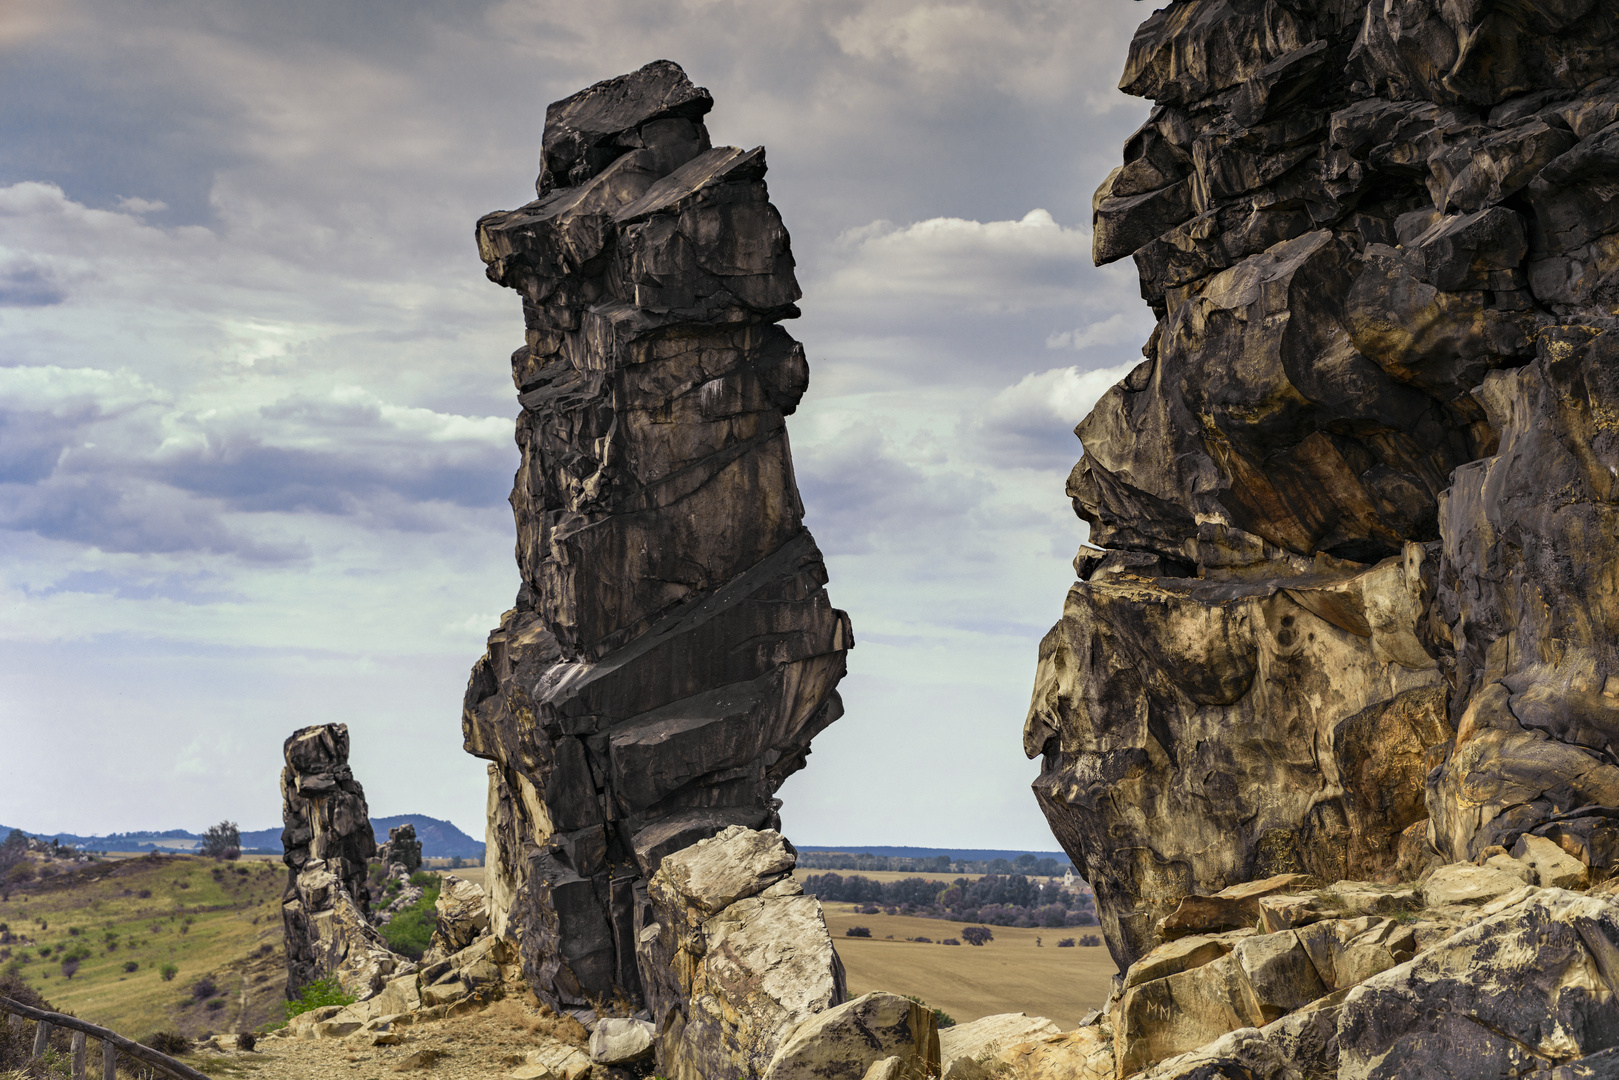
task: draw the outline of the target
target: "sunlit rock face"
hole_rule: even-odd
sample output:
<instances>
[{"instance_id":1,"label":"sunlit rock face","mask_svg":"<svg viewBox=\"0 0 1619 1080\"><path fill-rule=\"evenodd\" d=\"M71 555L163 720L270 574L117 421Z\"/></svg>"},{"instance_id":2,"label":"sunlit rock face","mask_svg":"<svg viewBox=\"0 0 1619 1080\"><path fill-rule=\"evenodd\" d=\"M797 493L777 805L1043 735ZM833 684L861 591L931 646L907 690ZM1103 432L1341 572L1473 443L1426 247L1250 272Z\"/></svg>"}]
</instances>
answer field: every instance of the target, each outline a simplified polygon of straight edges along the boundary
<instances>
[{"instance_id":1,"label":"sunlit rock face","mask_svg":"<svg viewBox=\"0 0 1619 1080\"><path fill-rule=\"evenodd\" d=\"M1619 432L1614 385L1619 319L1619 2L1531 6L1175 0L1139 27L1120 86L1157 104L1094 199L1097 263L1132 256L1158 324L1139 364L1076 429L1084 451L1066 490L1100 550L1082 550L1062 619L1043 642L1024 748L1044 763L1034 790L1058 837L1096 889L1109 945L1122 965L1159 943L1154 924L1179 897L1293 869L1333 878L1391 876L1431 852L1462 860L1531 832L1549 837L1596 869L1619 859L1619 751L1619 609L1615 606Z\"/></svg>"},{"instance_id":2,"label":"sunlit rock face","mask_svg":"<svg viewBox=\"0 0 1619 1080\"><path fill-rule=\"evenodd\" d=\"M520 405L516 437L523 456L512 494L522 588L471 674L463 717L466 749L489 761L488 880L493 932L519 946L528 985L555 1007L640 1003L634 942L646 918L646 883L664 856L732 826L778 828L776 789L804 763L812 737L842 714L836 687L853 640L847 616L829 605L823 558L804 526L784 422L808 386L805 351L777 322L799 314L789 237L765 187L765 151L711 146L703 121L713 100L672 62L661 61L556 102L547 111L536 202L480 219L476 236L490 279L520 293L527 339L511 360Z\"/></svg>"}]
</instances>

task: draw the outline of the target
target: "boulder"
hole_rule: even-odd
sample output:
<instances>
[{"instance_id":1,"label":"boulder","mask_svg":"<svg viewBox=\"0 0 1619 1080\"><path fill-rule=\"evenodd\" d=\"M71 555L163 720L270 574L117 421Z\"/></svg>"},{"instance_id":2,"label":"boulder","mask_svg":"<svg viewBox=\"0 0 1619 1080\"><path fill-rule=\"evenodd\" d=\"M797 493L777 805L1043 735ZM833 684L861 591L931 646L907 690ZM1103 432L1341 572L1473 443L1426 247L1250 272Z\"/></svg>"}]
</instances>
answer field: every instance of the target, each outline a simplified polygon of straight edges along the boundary
<instances>
[{"instance_id":1,"label":"boulder","mask_svg":"<svg viewBox=\"0 0 1619 1080\"><path fill-rule=\"evenodd\" d=\"M1021 1012L992 1015L939 1030L939 1056L942 1080L974 1080L988 1062L998 1059L1004 1050L1016 1045L1059 1033L1060 1029L1053 1021L1043 1017L1031 1017Z\"/></svg>"},{"instance_id":2,"label":"boulder","mask_svg":"<svg viewBox=\"0 0 1619 1080\"><path fill-rule=\"evenodd\" d=\"M1592 1056L1619 1046L1619 1024L1614 1018L1612 980L1619 969L1619 906L1608 900L1548 887L1522 896L1407 962L1370 978L1347 994L1338 1028L1339 1076L1347 1080L1420 1075L1494 1080Z\"/></svg>"},{"instance_id":3,"label":"boulder","mask_svg":"<svg viewBox=\"0 0 1619 1080\"><path fill-rule=\"evenodd\" d=\"M521 411L515 431L521 459L512 494L521 587L470 676L462 717L466 750L490 762L486 875L492 932L520 948L524 980L559 1012L610 1000L638 1008L646 999L636 953L647 884L667 856L733 826L766 831L779 827L775 791L804 763L812 738L842 714L836 688L854 639L847 616L830 605L825 564L804 522L784 423L809 385L805 352L778 323L799 313L788 231L768 197L765 150L712 146L703 121L714 100L673 62L659 61L570 95L547 108L536 201L479 219L476 240L490 280L515 292L526 336L510 362Z\"/></svg>"},{"instance_id":4,"label":"boulder","mask_svg":"<svg viewBox=\"0 0 1619 1080\"><path fill-rule=\"evenodd\" d=\"M1532 870L1538 885L1569 889L1584 889L1590 884L1588 868L1552 841L1543 837L1526 834L1520 838L1513 851L1514 859L1520 860Z\"/></svg>"},{"instance_id":5,"label":"boulder","mask_svg":"<svg viewBox=\"0 0 1619 1080\"><path fill-rule=\"evenodd\" d=\"M1489 866L1475 866L1459 863L1441 867L1434 872L1422 886L1422 896L1426 905L1433 907L1460 904L1484 904L1525 888L1525 879L1518 874Z\"/></svg>"},{"instance_id":6,"label":"boulder","mask_svg":"<svg viewBox=\"0 0 1619 1080\"><path fill-rule=\"evenodd\" d=\"M1089 1026L1073 1031L1017 1044L1003 1051L995 1062L997 1066L1004 1065L1004 1074L1018 1080L1114 1080L1116 1073L1112 1042L1099 1026Z\"/></svg>"},{"instance_id":7,"label":"boulder","mask_svg":"<svg viewBox=\"0 0 1619 1080\"><path fill-rule=\"evenodd\" d=\"M593 1063L611 1066L622 1065L651 1057L654 1051L653 1037L654 1029L652 1023L632 1018L604 1018L598 1022L590 1037L590 1056Z\"/></svg>"},{"instance_id":8,"label":"boulder","mask_svg":"<svg viewBox=\"0 0 1619 1080\"><path fill-rule=\"evenodd\" d=\"M785 1036L762 1075L769 1080L862 1080L872 1066L886 1058L899 1058L901 1069L914 1076L938 1076L940 1061L940 1044L935 1018L930 1009L897 995L875 991L816 1014L798 1024Z\"/></svg>"},{"instance_id":9,"label":"boulder","mask_svg":"<svg viewBox=\"0 0 1619 1080\"><path fill-rule=\"evenodd\" d=\"M639 931L638 955L650 1013L657 1033L659 1074L674 1080L700 1080L712 1076L752 1078L763 1076L789 1032L797 1025L845 1001L844 971L827 931L820 904L789 877L795 860L790 845L774 831L757 832L737 825L693 846L666 856L646 888L651 918Z\"/></svg>"},{"instance_id":10,"label":"boulder","mask_svg":"<svg viewBox=\"0 0 1619 1080\"><path fill-rule=\"evenodd\" d=\"M435 905L435 929L423 962L431 963L465 949L489 928L489 914L484 889L472 882L451 874L443 876L440 892Z\"/></svg>"}]
</instances>

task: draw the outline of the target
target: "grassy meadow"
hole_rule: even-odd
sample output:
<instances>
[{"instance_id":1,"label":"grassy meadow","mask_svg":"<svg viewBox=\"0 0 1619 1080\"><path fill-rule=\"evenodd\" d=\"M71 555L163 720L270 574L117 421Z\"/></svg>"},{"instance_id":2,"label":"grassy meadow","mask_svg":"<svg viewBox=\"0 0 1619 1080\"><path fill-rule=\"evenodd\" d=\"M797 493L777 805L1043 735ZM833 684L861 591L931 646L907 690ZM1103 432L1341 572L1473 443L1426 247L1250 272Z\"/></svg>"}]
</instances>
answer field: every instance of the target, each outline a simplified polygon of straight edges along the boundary
<instances>
[{"instance_id":1,"label":"grassy meadow","mask_svg":"<svg viewBox=\"0 0 1619 1080\"><path fill-rule=\"evenodd\" d=\"M0 893L0 923L11 939L0 947L0 968L25 980L55 1007L137 1039L162 1028L191 1035L250 1029L280 1016L285 981L280 906L286 871L277 861L221 862L187 856L163 855L98 861Z\"/></svg>"}]
</instances>

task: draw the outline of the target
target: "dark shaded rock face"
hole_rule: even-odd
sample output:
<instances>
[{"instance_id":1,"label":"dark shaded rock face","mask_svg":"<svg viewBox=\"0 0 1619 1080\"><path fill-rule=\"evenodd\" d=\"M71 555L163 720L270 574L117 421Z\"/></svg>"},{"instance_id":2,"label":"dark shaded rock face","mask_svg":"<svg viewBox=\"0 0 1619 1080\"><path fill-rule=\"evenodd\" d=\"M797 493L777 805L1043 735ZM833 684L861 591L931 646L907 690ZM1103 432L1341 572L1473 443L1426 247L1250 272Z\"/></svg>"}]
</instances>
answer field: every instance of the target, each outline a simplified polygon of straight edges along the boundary
<instances>
[{"instance_id":1,"label":"dark shaded rock face","mask_svg":"<svg viewBox=\"0 0 1619 1080\"><path fill-rule=\"evenodd\" d=\"M288 868L288 884L282 900L289 998L295 997L299 988L336 972L349 960L359 962L362 952L380 950L385 959L388 952L369 927L368 862L377 849L362 788L348 767L349 739L346 724L330 724L299 729L285 741L282 777L284 861ZM371 989L368 982L359 995Z\"/></svg>"},{"instance_id":2,"label":"dark shaded rock face","mask_svg":"<svg viewBox=\"0 0 1619 1080\"><path fill-rule=\"evenodd\" d=\"M376 857L384 867L401 866L407 875L420 869L422 862L422 846L416 834L414 825L408 822L389 830L389 840L377 846Z\"/></svg>"},{"instance_id":3,"label":"dark shaded rock face","mask_svg":"<svg viewBox=\"0 0 1619 1080\"><path fill-rule=\"evenodd\" d=\"M1175 0L1139 27L1120 87L1158 103L1094 198L1096 261L1132 256L1158 323L1139 366L1075 429L1085 448L1067 490L1100 550L1081 551L1062 620L1044 640L1024 748L1044 763L1035 791L1058 837L1097 890L1109 946L1122 965L1158 943L1155 923L1179 897L1293 869L1331 879L1388 877L1421 863L1420 834L1446 859L1469 859L1531 831L1551 838L1603 876L1619 849L1619 619L1613 567L1619 566L1619 77L1619 2L1552 5Z\"/></svg>"},{"instance_id":4,"label":"dark shaded rock face","mask_svg":"<svg viewBox=\"0 0 1619 1080\"><path fill-rule=\"evenodd\" d=\"M776 790L805 760L811 738L842 713L836 687L853 641L847 617L828 603L822 557L803 523L784 423L808 385L804 349L776 324L799 313L788 235L766 191L764 151L711 146L702 120L713 100L674 64L661 61L553 104L547 111L537 202L482 218L476 236L491 279L521 293L527 337L511 361L522 410L516 426L522 461L512 494L522 588L472 673L462 717L467 751L489 760L488 884L493 931L519 947L528 984L554 1007L642 1000L634 943L645 916L645 883L665 855L733 826L778 828Z\"/></svg>"}]
</instances>

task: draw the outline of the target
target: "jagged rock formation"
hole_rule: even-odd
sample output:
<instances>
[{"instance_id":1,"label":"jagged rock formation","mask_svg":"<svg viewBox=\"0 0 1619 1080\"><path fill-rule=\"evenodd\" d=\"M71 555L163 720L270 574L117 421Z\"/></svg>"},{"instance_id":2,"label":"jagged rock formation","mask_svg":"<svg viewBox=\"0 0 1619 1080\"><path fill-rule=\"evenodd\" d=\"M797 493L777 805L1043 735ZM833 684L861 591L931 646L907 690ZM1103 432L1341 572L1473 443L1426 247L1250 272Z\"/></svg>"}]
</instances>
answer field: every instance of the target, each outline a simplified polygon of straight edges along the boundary
<instances>
[{"instance_id":1,"label":"jagged rock formation","mask_svg":"<svg viewBox=\"0 0 1619 1080\"><path fill-rule=\"evenodd\" d=\"M493 933L519 947L528 984L553 1007L633 1008L643 999L634 943L646 920L645 883L666 855L733 825L770 829L778 824L774 791L804 762L811 738L842 712L835 688L853 640L847 617L829 605L821 556L803 524L784 423L808 385L804 350L776 322L796 315L797 288L786 230L767 196L764 149L713 148L702 122L713 100L675 65L662 60L559 101L547 110L537 202L481 218L476 236L491 279L521 293L527 340L511 359L522 410L516 429L522 460L512 494L522 588L469 680L463 722L467 751L490 761L487 877Z\"/></svg>"},{"instance_id":2,"label":"jagged rock formation","mask_svg":"<svg viewBox=\"0 0 1619 1080\"><path fill-rule=\"evenodd\" d=\"M647 1001L657 1035L659 1072L671 1080L701 1080L714 1076L753 1078L766 1075L775 1057L796 1027L845 1002L845 974L827 930L820 904L791 879L797 853L778 833L735 826L665 858L649 883L652 918L639 933L638 954Z\"/></svg>"},{"instance_id":3,"label":"jagged rock formation","mask_svg":"<svg viewBox=\"0 0 1619 1080\"><path fill-rule=\"evenodd\" d=\"M406 876L420 869L422 862L422 844L417 838L414 825L408 822L389 830L389 839L377 847L376 857L387 870L398 866Z\"/></svg>"},{"instance_id":4,"label":"jagged rock formation","mask_svg":"<svg viewBox=\"0 0 1619 1080\"><path fill-rule=\"evenodd\" d=\"M289 873L283 900L284 946L288 973L287 996L294 999L301 986L334 975L345 992L363 999L381 990L384 980L403 968L404 961L391 952L371 926L369 917L368 862L376 848L363 791L348 765L349 739L346 724L330 724L299 729L285 741L282 777L284 861Z\"/></svg>"},{"instance_id":5,"label":"jagged rock formation","mask_svg":"<svg viewBox=\"0 0 1619 1080\"><path fill-rule=\"evenodd\" d=\"M1098 549L1081 551L1062 620L1044 640L1024 748L1044 760L1036 794L1059 839L1095 888L1110 949L1123 967L1162 944L1159 924L1186 897L1285 872L1391 881L1534 837L1552 840L1601 880L1619 853L1619 609L1615 609L1619 260L1619 2L1600 0L1561 5L1176 0L1141 25L1120 87L1158 103L1094 199L1096 261L1132 256L1159 323L1138 366L1076 429L1085 450L1067 488Z\"/></svg>"}]
</instances>

